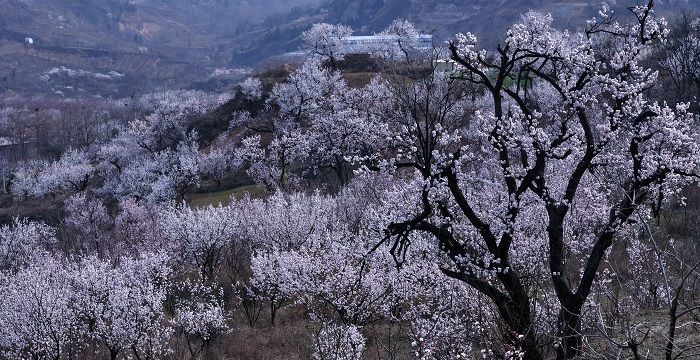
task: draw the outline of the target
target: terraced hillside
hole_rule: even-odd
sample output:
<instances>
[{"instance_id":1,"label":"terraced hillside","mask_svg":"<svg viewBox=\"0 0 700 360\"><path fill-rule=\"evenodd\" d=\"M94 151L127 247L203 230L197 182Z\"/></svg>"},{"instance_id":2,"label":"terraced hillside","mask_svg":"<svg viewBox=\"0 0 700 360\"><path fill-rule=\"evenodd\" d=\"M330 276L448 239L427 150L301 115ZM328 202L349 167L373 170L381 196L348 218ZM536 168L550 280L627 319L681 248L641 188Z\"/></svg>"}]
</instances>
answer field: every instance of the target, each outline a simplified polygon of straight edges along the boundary
<instances>
[{"instance_id":1,"label":"terraced hillside","mask_svg":"<svg viewBox=\"0 0 700 360\"><path fill-rule=\"evenodd\" d=\"M226 86L242 75L228 64L242 41L237 34L251 22L260 22L271 15L289 12L292 7L308 4L316 4L320 0L272 1L148 0L0 0L0 95L48 93L70 96L92 95L113 96L124 96L134 92L146 92L161 88L190 87L194 81L201 86L212 85L207 80L213 75L224 80L214 84ZM32 44L25 43L25 38L32 38Z\"/></svg>"},{"instance_id":2,"label":"terraced hillside","mask_svg":"<svg viewBox=\"0 0 700 360\"><path fill-rule=\"evenodd\" d=\"M458 32L470 31L476 33L487 43L498 42L498 35L522 13L530 9L552 12L561 25L579 25L580 20L595 14L601 2L597 0L265 0L258 1L228 0L0 0L0 94L53 94L63 96L123 96L168 88L194 88L220 91L228 88L246 74L241 68L255 67L267 58L299 49L299 34L317 22L344 23L353 27L358 34L370 34L380 31L394 19L405 18L436 34L437 39L442 40ZM700 10L700 2L692 0L668 0L658 3L658 11L667 16L682 8ZM607 1L621 14L625 14L624 8L638 2L633 0ZM25 38L32 38L32 44L25 44Z\"/></svg>"},{"instance_id":3,"label":"terraced hillside","mask_svg":"<svg viewBox=\"0 0 700 360\"><path fill-rule=\"evenodd\" d=\"M520 15L530 9L553 13L559 26L577 26L583 24L582 20L594 16L600 8L602 0L329 0L314 10L301 13L275 17L250 30L255 40L243 51L233 56L237 63L254 64L263 58L280 52L293 50L298 47L298 35L314 22L344 23L353 27L358 34L371 34L382 30L395 19L402 18L411 20L425 30L436 34L436 38L441 41L459 32L474 32L486 43L493 45L508 26L519 19ZM667 0L656 4L657 12L665 16L673 16L681 9L700 10L700 2L693 0ZM607 0L620 17L628 16L627 7L644 2L636 0Z\"/></svg>"}]
</instances>

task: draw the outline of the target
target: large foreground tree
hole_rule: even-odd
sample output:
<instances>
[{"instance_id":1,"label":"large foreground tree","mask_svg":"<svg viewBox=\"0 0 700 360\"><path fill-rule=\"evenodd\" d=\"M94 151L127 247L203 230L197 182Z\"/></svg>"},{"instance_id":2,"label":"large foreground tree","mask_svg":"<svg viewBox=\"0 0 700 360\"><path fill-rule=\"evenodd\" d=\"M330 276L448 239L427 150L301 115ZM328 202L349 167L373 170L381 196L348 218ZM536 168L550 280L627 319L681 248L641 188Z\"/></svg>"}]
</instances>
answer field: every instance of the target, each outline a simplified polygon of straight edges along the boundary
<instances>
[{"instance_id":1,"label":"large foreground tree","mask_svg":"<svg viewBox=\"0 0 700 360\"><path fill-rule=\"evenodd\" d=\"M428 95L411 97L411 104L421 104L420 111L403 112L393 120L392 155L399 155L382 165L405 170L417 196L413 213L390 225L385 240L400 261L415 231L433 234L448 260L441 265L445 275L465 282L490 299L500 315L503 340L527 359L542 359L554 347L558 359L571 359L581 354L586 304L590 299L599 271L606 267L607 255L616 242L637 237L632 222L645 218L696 176L700 156L694 118L683 104L672 107L647 100L646 94L655 84L657 73L641 65L655 42L664 41L666 23L654 17L652 0L645 5L631 8L635 20L629 24L619 24L604 10L577 33L552 28L552 16L529 12L508 31L504 42L494 52L478 51L475 35L459 33L448 49L459 70L451 75L436 74L411 85ZM457 102L451 96L464 97L463 92L448 92L454 82L468 82L479 88L483 97L475 97L476 115L468 121L454 117Z\"/></svg>"}]
</instances>

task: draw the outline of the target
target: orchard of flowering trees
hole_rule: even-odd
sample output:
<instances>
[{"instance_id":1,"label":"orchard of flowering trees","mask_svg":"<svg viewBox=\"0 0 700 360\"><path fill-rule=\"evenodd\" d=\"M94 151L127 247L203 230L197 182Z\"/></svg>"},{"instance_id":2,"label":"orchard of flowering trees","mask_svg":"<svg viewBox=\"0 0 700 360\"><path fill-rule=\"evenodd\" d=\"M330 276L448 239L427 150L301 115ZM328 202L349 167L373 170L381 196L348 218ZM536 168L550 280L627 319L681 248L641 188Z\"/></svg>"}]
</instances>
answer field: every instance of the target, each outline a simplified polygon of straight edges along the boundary
<instances>
[{"instance_id":1,"label":"orchard of flowering trees","mask_svg":"<svg viewBox=\"0 0 700 360\"><path fill-rule=\"evenodd\" d=\"M317 24L302 35L309 58L282 77L260 74L241 83L233 97L190 91L172 91L100 103L85 119L84 137L68 136L48 153L28 129L55 128L71 104L32 111L15 99L0 114L0 132L22 139L3 155L0 224L0 359L182 359L267 358L360 359L688 359L700 356L700 260L695 226L699 213L700 139L694 47L699 20L688 12L670 24L655 15L652 0L630 9L629 14L613 14L607 5L573 31L556 28L552 15L527 11L505 34L496 48L483 47L473 33L458 34L430 52L417 46L418 28L400 19L379 34L395 40L368 46L373 73L359 75L346 67L343 41L353 30L343 25ZM226 109L224 130L214 139L200 136L203 121ZM448 57L455 66L448 71L436 65Z\"/></svg>"}]
</instances>

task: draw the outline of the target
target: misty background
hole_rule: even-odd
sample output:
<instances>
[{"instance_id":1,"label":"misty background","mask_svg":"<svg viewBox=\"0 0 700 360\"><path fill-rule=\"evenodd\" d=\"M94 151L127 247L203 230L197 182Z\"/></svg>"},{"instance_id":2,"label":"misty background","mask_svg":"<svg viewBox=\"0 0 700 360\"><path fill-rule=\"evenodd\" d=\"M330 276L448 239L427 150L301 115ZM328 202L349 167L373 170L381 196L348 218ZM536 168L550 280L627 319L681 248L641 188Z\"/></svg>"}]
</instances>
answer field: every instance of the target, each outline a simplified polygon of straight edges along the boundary
<instances>
[{"instance_id":1,"label":"misty background","mask_svg":"<svg viewBox=\"0 0 700 360\"><path fill-rule=\"evenodd\" d=\"M424 32L433 33L438 46L456 33L469 31L477 34L484 45L494 45L505 28L530 8L551 12L562 26L581 26L581 20L594 15L600 7L601 0L266 0L0 0L0 93L5 96L38 94L71 97L93 96L122 97L160 90L181 88L220 91L226 90L256 69L282 64L291 60L282 54L299 49L299 35L315 22L342 23L352 27L357 35L370 35L381 30L395 19L407 19L417 24ZM672 16L682 9L700 11L700 2L693 0L665 0L657 2L657 10L661 15ZM609 4L623 16L624 8L634 3L629 0L608 0Z\"/></svg>"}]
</instances>

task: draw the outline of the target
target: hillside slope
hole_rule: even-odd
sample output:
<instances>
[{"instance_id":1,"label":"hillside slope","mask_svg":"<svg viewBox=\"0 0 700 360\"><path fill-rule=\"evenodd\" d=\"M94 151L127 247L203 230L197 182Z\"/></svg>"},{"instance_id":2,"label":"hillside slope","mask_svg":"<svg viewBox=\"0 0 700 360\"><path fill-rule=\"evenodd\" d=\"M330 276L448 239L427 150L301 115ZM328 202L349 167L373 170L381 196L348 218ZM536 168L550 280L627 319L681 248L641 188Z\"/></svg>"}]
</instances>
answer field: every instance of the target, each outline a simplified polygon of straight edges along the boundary
<instances>
[{"instance_id":1,"label":"hillside slope","mask_svg":"<svg viewBox=\"0 0 700 360\"><path fill-rule=\"evenodd\" d=\"M395 19L409 19L425 31L435 33L437 41L442 41L459 32L472 32L477 34L484 43L492 44L498 41L509 25L518 20L520 15L530 9L553 13L558 26L581 26L585 19L596 15L601 6L602 0L330 0L313 10L294 16L278 16L255 28L251 33L255 34L256 41L244 51L234 55L234 61L238 63L253 64L265 57L283 51L292 51L299 47L299 34L315 22L343 23L354 28L357 34L370 34L381 31ZM684 8L700 11L700 1L688 0L668 0L656 3L657 12L664 16L672 17L678 10ZM644 2L639 0L608 0L619 16L628 16L627 7Z\"/></svg>"},{"instance_id":2,"label":"hillside slope","mask_svg":"<svg viewBox=\"0 0 700 360\"><path fill-rule=\"evenodd\" d=\"M560 25L580 25L582 19L594 15L600 6L601 0L258 0L6 0L0 0L0 95L52 94L66 96L106 96L117 97L171 88L194 88L219 91L229 88L246 73L240 67L255 67L264 59L299 49L299 35L316 22L344 23L353 27L357 34L370 34L380 31L395 19L404 18L413 21L426 31L435 32L437 41L443 41L458 32L473 31L487 44L495 43L506 28L528 9L552 12ZM657 5L659 12L666 16L684 7L700 11L700 0L665 0ZM608 0L621 15L627 12L623 8L640 1L630 0ZM28 37L33 39L33 45L23 44Z\"/></svg>"},{"instance_id":3,"label":"hillside slope","mask_svg":"<svg viewBox=\"0 0 700 360\"><path fill-rule=\"evenodd\" d=\"M300 6L320 4L320 0L263 1L161 0L0 0L0 95L48 93L70 96L93 95L120 96L166 88L187 87L196 81L202 86L212 85L206 80L218 68L226 67L240 42L236 35L243 28L277 14L285 14ZM243 75L234 72L224 72L232 80ZM25 38L32 38L33 45L25 44Z\"/></svg>"}]
</instances>

